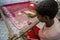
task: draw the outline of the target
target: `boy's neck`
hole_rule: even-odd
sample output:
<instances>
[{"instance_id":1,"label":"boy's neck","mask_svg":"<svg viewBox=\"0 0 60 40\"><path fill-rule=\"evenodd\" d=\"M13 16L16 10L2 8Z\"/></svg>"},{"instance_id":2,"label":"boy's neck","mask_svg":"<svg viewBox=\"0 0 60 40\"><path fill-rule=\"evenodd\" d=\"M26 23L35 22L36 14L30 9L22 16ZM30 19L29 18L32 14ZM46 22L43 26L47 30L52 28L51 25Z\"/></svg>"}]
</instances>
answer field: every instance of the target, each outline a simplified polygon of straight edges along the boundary
<instances>
[{"instance_id":1,"label":"boy's neck","mask_svg":"<svg viewBox=\"0 0 60 40\"><path fill-rule=\"evenodd\" d=\"M46 22L46 27L50 27L54 24L54 20L50 20Z\"/></svg>"}]
</instances>

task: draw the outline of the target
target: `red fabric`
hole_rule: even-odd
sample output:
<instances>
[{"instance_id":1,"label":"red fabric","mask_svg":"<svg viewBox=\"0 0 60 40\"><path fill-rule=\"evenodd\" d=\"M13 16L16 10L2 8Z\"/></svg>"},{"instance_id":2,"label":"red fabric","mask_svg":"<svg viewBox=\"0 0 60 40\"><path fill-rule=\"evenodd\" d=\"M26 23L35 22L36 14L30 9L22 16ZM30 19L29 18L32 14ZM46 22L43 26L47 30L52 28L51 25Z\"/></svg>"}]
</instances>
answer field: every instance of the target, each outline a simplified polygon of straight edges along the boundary
<instances>
[{"instance_id":1,"label":"red fabric","mask_svg":"<svg viewBox=\"0 0 60 40\"><path fill-rule=\"evenodd\" d=\"M11 6L15 5L20 4L30 3L30 1L26 1L28 2L20 2L9 4L2 5L5 6L8 7L6 6Z\"/></svg>"},{"instance_id":2,"label":"red fabric","mask_svg":"<svg viewBox=\"0 0 60 40\"><path fill-rule=\"evenodd\" d=\"M31 31L27 32L27 35L31 38L37 39L33 31L34 30L29 30ZM35 31L38 32L40 32L38 31L41 29L36 26L34 26Z\"/></svg>"}]
</instances>

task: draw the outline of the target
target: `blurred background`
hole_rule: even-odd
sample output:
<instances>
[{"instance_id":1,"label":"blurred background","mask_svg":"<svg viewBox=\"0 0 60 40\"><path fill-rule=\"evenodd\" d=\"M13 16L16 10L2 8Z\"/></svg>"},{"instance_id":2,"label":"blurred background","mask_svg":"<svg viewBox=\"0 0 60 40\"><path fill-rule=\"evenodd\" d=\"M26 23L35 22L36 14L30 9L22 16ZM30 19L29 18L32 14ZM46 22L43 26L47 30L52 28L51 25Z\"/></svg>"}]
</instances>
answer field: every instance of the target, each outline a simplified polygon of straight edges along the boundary
<instances>
[{"instance_id":1,"label":"blurred background","mask_svg":"<svg viewBox=\"0 0 60 40\"><path fill-rule=\"evenodd\" d=\"M2 0L4 1L0 0L0 7L1 5L10 4L20 2L28 1L32 1L33 3L38 2L44 1L42 0ZM57 16L58 19L60 19L60 0L54 0L57 1L59 6L59 10Z\"/></svg>"}]
</instances>

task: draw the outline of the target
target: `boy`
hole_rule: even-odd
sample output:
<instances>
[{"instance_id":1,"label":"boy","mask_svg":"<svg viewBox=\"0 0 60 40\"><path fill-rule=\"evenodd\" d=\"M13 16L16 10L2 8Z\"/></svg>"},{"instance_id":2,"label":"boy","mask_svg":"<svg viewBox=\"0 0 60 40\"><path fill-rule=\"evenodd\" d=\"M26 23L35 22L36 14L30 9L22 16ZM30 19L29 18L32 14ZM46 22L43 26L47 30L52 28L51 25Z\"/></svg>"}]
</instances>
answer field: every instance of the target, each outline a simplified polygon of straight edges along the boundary
<instances>
[{"instance_id":1,"label":"boy","mask_svg":"<svg viewBox=\"0 0 60 40\"><path fill-rule=\"evenodd\" d=\"M59 22L57 18L55 17L58 11L58 5L56 1L46 0L47 1L43 1L39 3L36 7L37 14L37 18L42 22L45 22L45 25L42 30L39 31L39 37L43 40L59 40L60 38L60 30L59 32L60 29Z\"/></svg>"}]
</instances>

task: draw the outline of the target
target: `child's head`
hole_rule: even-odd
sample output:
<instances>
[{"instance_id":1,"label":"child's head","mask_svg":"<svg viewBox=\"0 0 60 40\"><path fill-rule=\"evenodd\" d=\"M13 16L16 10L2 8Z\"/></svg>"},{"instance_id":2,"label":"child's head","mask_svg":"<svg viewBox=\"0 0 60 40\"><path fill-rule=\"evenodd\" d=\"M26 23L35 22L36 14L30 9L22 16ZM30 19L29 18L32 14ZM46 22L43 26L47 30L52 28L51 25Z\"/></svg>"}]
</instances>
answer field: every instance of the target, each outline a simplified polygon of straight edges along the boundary
<instances>
[{"instance_id":1,"label":"child's head","mask_svg":"<svg viewBox=\"0 0 60 40\"><path fill-rule=\"evenodd\" d=\"M37 14L38 18L40 21L44 21L45 22L47 20L54 19L54 18L56 15L58 11L58 3L55 1L50 1L46 0L48 1L43 1L39 3L36 7Z\"/></svg>"}]
</instances>

